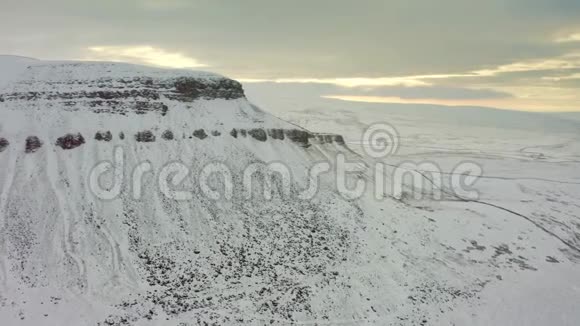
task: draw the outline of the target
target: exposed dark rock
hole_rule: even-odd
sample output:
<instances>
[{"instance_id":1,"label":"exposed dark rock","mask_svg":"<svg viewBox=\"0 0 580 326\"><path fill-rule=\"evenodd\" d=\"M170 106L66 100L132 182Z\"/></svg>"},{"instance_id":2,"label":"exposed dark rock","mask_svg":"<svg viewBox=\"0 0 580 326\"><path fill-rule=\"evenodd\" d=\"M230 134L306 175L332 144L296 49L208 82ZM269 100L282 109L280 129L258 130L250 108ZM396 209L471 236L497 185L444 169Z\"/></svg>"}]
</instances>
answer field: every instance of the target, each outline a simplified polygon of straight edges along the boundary
<instances>
[{"instance_id":1,"label":"exposed dark rock","mask_svg":"<svg viewBox=\"0 0 580 326\"><path fill-rule=\"evenodd\" d=\"M345 143L345 141L342 135L334 135L334 140L337 144L344 145Z\"/></svg>"},{"instance_id":2,"label":"exposed dark rock","mask_svg":"<svg viewBox=\"0 0 580 326\"><path fill-rule=\"evenodd\" d=\"M334 134L326 134L322 133L310 134L309 132L308 138L315 138L316 141L321 144L328 144L335 143L343 145L345 144L344 138L340 135Z\"/></svg>"},{"instance_id":3,"label":"exposed dark rock","mask_svg":"<svg viewBox=\"0 0 580 326\"><path fill-rule=\"evenodd\" d=\"M494 259L502 255L512 255L513 253L507 244L501 244L497 247L493 247L495 250L495 252L492 257Z\"/></svg>"},{"instance_id":4,"label":"exposed dark rock","mask_svg":"<svg viewBox=\"0 0 580 326\"><path fill-rule=\"evenodd\" d=\"M84 138L80 133L75 133L77 134L67 134L64 136L58 138L56 142L56 145L62 148L62 149L69 150L80 146L85 143L85 139Z\"/></svg>"},{"instance_id":5,"label":"exposed dark rock","mask_svg":"<svg viewBox=\"0 0 580 326\"><path fill-rule=\"evenodd\" d=\"M136 141L139 142L154 142L156 139L155 135L150 131L148 130L144 131L142 131L137 133L135 136Z\"/></svg>"},{"instance_id":6,"label":"exposed dark rock","mask_svg":"<svg viewBox=\"0 0 580 326\"><path fill-rule=\"evenodd\" d=\"M225 99L227 100L240 98L244 97L243 89L240 83L236 81L224 78L216 81L210 81L188 77L183 77L177 79L174 83L175 93L171 94L172 93L165 94L168 98L181 101L189 102L198 99Z\"/></svg>"},{"instance_id":7,"label":"exposed dark rock","mask_svg":"<svg viewBox=\"0 0 580 326\"><path fill-rule=\"evenodd\" d=\"M274 139L280 140L284 140L285 138L283 129L269 129L268 132L268 136Z\"/></svg>"},{"instance_id":8,"label":"exposed dark rock","mask_svg":"<svg viewBox=\"0 0 580 326\"><path fill-rule=\"evenodd\" d=\"M248 134L254 138L255 139L264 142L267 140L267 135L264 129L255 128L248 131Z\"/></svg>"},{"instance_id":9,"label":"exposed dark rock","mask_svg":"<svg viewBox=\"0 0 580 326\"><path fill-rule=\"evenodd\" d=\"M7 95L11 100L14 97L18 97L18 99L26 99L63 100L73 100L81 98L86 99L93 99L106 100L121 99L142 98L148 100L159 100L160 96L158 91L147 89L133 89L131 90L111 90L89 91L67 92L55 92L51 91L41 92L13 93Z\"/></svg>"},{"instance_id":10,"label":"exposed dark rock","mask_svg":"<svg viewBox=\"0 0 580 326\"><path fill-rule=\"evenodd\" d=\"M199 314L243 301L260 302L268 297L267 303L260 306L260 311L278 319L286 318L297 312L312 314L311 305L314 287L302 285L292 274L276 272L280 268L286 268L306 277L315 277L326 284L339 282L340 275L334 266L346 260L353 247L353 235L336 224L330 214L315 203L300 203L298 208L281 205L265 209L257 209L253 215L239 216L239 223L253 232L241 247L231 240L231 230L216 226L214 234L216 249L209 252L205 249L169 243L161 248L148 248L137 232L133 213L126 214L130 227L128 234L138 258L135 263L143 271L145 280L153 288L137 298L128 299L115 306L131 315L128 319L124 313L109 319L113 325L128 325L140 319L149 319L160 314L172 316L188 313ZM263 286L233 297L230 293L207 290L212 283L222 280L236 284L249 277L262 279ZM196 325L261 324L256 320L229 320L203 315L203 319L192 323ZM255 216L261 216L269 222L272 214L288 217L275 220L279 227L272 228L270 223L255 223ZM274 256L269 245L273 241L278 241L284 250L283 254ZM186 254L187 260L178 258ZM214 322L204 323L206 319ZM123 319L130 321L123 324Z\"/></svg>"},{"instance_id":11,"label":"exposed dark rock","mask_svg":"<svg viewBox=\"0 0 580 326\"><path fill-rule=\"evenodd\" d=\"M333 141L333 135L326 134L324 135L319 136L322 138L322 143L327 144L332 143Z\"/></svg>"},{"instance_id":12,"label":"exposed dark rock","mask_svg":"<svg viewBox=\"0 0 580 326\"><path fill-rule=\"evenodd\" d=\"M36 136L30 136L26 138L25 149L25 153L33 153L37 151L41 146L42 148L43 142Z\"/></svg>"},{"instance_id":13,"label":"exposed dark rock","mask_svg":"<svg viewBox=\"0 0 580 326\"><path fill-rule=\"evenodd\" d=\"M221 135L221 132L220 132L216 130L215 130L211 132L212 136L216 136L216 137Z\"/></svg>"},{"instance_id":14,"label":"exposed dark rock","mask_svg":"<svg viewBox=\"0 0 580 326\"><path fill-rule=\"evenodd\" d=\"M168 112L168 107L161 102L136 100L112 99L90 98L82 97L82 94L71 95L72 93L56 93L58 96L48 96L44 93L34 92L29 92L25 93L17 93L7 94L7 98L12 101L28 101L32 102L44 99L48 101L42 105L51 109L54 105L52 101L54 101L65 106L67 111L89 110L95 113L108 113L113 114L126 115L131 112L139 114L143 114L151 112L157 112L164 116ZM64 94L68 97L62 100L59 96Z\"/></svg>"},{"instance_id":15,"label":"exposed dark rock","mask_svg":"<svg viewBox=\"0 0 580 326\"><path fill-rule=\"evenodd\" d=\"M176 92L180 95L182 99L189 99L193 100L199 98L201 91L206 87L203 83L195 79L185 78L181 78L175 82L175 86ZM177 95L176 98L180 98Z\"/></svg>"},{"instance_id":16,"label":"exposed dark rock","mask_svg":"<svg viewBox=\"0 0 580 326\"><path fill-rule=\"evenodd\" d=\"M36 89L36 80L26 81L30 87L24 88L19 88L14 92L0 93L0 102L29 101L32 105L41 106L46 109L57 108L64 104L66 110L71 111L85 110L97 113L108 113L126 115L133 113L139 114L158 113L165 116L169 109L162 101L168 99L189 102L199 99L220 99L231 100L245 97L242 85L238 82L227 78L216 76L200 77L188 76L178 77L163 74L150 76L104 77L92 78L85 76L76 79L74 74L65 80L48 80L44 82L44 87ZM87 67L85 62L82 66L59 64L66 71L74 71L78 68ZM95 66L104 66L100 63Z\"/></svg>"},{"instance_id":17,"label":"exposed dark rock","mask_svg":"<svg viewBox=\"0 0 580 326\"><path fill-rule=\"evenodd\" d=\"M174 133L170 130L165 130L162 135L162 138L166 140L173 140L174 138Z\"/></svg>"},{"instance_id":18,"label":"exposed dark rock","mask_svg":"<svg viewBox=\"0 0 580 326\"><path fill-rule=\"evenodd\" d=\"M240 129L240 135L244 137L248 136L247 135L247 131L244 129Z\"/></svg>"},{"instance_id":19,"label":"exposed dark rock","mask_svg":"<svg viewBox=\"0 0 580 326\"><path fill-rule=\"evenodd\" d=\"M9 144L8 140L4 138L0 138L0 152L3 152L9 145Z\"/></svg>"},{"instance_id":20,"label":"exposed dark rock","mask_svg":"<svg viewBox=\"0 0 580 326\"><path fill-rule=\"evenodd\" d=\"M120 132L119 134L119 138L122 140L126 139L125 138L125 136L123 132Z\"/></svg>"},{"instance_id":21,"label":"exposed dark rock","mask_svg":"<svg viewBox=\"0 0 580 326\"><path fill-rule=\"evenodd\" d=\"M235 138L238 138L238 132L235 128L230 131L230 135Z\"/></svg>"},{"instance_id":22,"label":"exposed dark rock","mask_svg":"<svg viewBox=\"0 0 580 326\"><path fill-rule=\"evenodd\" d=\"M95 134L95 139L98 141L106 141L108 142L112 140L112 133L109 131L100 131Z\"/></svg>"},{"instance_id":23,"label":"exposed dark rock","mask_svg":"<svg viewBox=\"0 0 580 326\"><path fill-rule=\"evenodd\" d=\"M164 104L162 104L161 109L161 115L164 116L166 115L168 110L168 106Z\"/></svg>"},{"instance_id":24,"label":"exposed dark rock","mask_svg":"<svg viewBox=\"0 0 580 326\"><path fill-rule=\"evenodd\" d=\"M486 247L482 245L480 245L477 241L473 240L470 240L470 242L471 246L466 247L463 251L468 253L474 250L481 251L487 250L486 249Z\"/></svg>"},{"instance_id":25,"label":"exposed dark rock","mask_svg":"<svg viewBox=\"0 0 580 326\"><path fill-rule=\"evenodd\" d=\"M208 137L208 136L204 129L198 129L193 132L193 136L197 137L198 138L203 140L204 139Z\"/></svg>"},{"instance_id":26,"label":"exposed dark rock","mask_svg":"<svg viewBox=\"0 0 580 326\"><path fill-rule=\"evenodd\" d=\"M287 129L289 130L285 130L285 136L289 138L292 141L300 144L304 147L308 147L310 146L309 142L309 138L313 137L311 136L313 135L308 132L303 130L293 129Z\"/></svg>"},{"instance_id":27,"label":"exposed dark rock","mask_svg":"<svg viewBox=\"0 0 580 326\"><path fill-rule=\"evenodd\" d=\"M546 261L552 263L559 263L559 261L555 258L551 256L546 256Z\"/></svg>"}]
</instances>

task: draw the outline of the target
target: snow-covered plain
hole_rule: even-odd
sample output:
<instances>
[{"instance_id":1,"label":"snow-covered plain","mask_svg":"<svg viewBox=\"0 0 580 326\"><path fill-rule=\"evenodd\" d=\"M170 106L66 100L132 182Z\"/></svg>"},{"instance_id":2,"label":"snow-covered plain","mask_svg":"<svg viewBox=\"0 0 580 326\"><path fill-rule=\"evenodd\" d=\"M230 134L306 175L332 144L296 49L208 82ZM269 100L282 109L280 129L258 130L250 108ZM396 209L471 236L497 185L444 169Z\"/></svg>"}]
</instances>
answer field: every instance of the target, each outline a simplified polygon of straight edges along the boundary
<instances>
[{"instance_id":1,"label":"snow-covered plain","mask_svg":"<svg viewBox=\"0 0 580 326\"><path fill-rule=\"evenodd\" d=\"M0 90L0 137L10 142L0 154L0 317L3 325L258 325L262 324L487 325L577 325L580 320L580 223L579 124L575 119L485 110L369 105L317 99L310 102L287 93L261 92L256 85L246 85L246 94L256 107L240 94L236 83L213 74L182 71L168 71L122 64L29 62L5 56L0 62L12 68ZM481 196L475 201L465 201L446 195L441 200L385 197L377 201L371 187L358 199L345 199L338 191L333 173L322 175L315 198L304 200L295 195L309 185L308 167L327 160L335 171L334 157L341 154L365 170L351 178L373 183L371 168L378 163L386 163L385 180L392 183L393 167L402 162L433 162L445 173L464 160L474 161L485 171L476 184ZM230 168L237 186L247 166L257 162L279 162L291 169L292 193L267 200L258 195L248 200L238 188L232 199L207 199L194 180L208 164L219 162ZM129 183L114 200L101 200L90 190L88 178L95 165L113 158L114 148L123 148L126 173L141 162L150 162L152 171L145 175L141 199L135 199ZM367 157L360 141L366 125L384 121L397 128L401 139L398 152L379 160ZM172 162L182 162L190 168L190 178L176 188L192 190L194 198L180 202L167 197L159 190L158 169ZM56 146L56 139L68 134L82 134L85 142L70 150ZM37 136L43 145L26 154L26 137ZM337 138L317 138L315 133L344 134L346 146ZM146 130L157 137L152 141L138 141L135 135ZM296 134L300 125L312 132L307 142ZM111 140L95 140L95 134L111 131ZM225 186L219 178L209 178L212 188ZM429 192L408 184L405 192ZM194 136L194 131L205 130L207 137ZM160 136L171 129L171 140ZM260 167L259 173L267 173L271 167Z\"/></svg>"},{"instance_id":2,"label":"snow-covered plain","mask_svg":"<svg viewBox=\"0 0 580 326\"><path fill-rule=\"evenodd\" d=\"M366 128L372 124L386 122L397 129L400 139L398 151L382 160L390 166L399 166L402 162L433 163L447 180L454 167L463 162L474 162L483 168L483 174L474 187L479 193L478 202L459 202L452 200L405 200L409 210L424 210L425 221L414 219L412 214L400 213L386 219L389 226L399 230L411 226L404 241L425 241L436 264L458 275L468 275L485 283L476 300L464 302L436 322L430 320L428 324L485 325L577 325L580 321L577 307L580 302L580 193L580 121L576 113L532 113L478 108L388 104L358 103L310 97L305 99L292 92L293 88L268 84L246 84L246 93L251 101L278 116L311 130L342 133L350 148L364 156L367 145L361 138ZM415 254L425 243L412 247ZM509 255L500 254L501 248L509 249Z\"/></svg>"}]
</instances>

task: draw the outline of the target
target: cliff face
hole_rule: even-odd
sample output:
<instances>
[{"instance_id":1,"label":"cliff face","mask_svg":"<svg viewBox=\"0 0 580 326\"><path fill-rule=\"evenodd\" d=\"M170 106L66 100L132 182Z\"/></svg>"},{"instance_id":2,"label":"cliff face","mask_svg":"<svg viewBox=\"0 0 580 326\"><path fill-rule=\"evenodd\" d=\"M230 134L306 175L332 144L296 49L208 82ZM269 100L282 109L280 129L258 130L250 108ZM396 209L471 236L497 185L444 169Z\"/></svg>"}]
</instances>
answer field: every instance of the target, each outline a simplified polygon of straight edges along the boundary
<instances>
[{"instance_id":1,"label":"cliff face","mask_svg":"<svg viewBox=\"0 0 580 326\"><path fill-rule=\"evenodd\" d=\"M0 96L0 102L26 102L30 103L41 102L44 108L59 106L71 111L85 109L97 113L110 113L126 115L130 112L141 114L149 112L157 112L163 115L167 113L168 108L163 99L185 102L192 102L199 99L210 100L220 99L229 100L244 98L244 93L241 84L236 81L216 75L205 73L191 74L149 69L150 75L146 75L131 65L98 63L63 63L59 64L35 65L28 68L14 86L5 90Z\"/></svg>"},{"instance_id":2,"label":"cliff face","mask_svg":"<svg viewBox=\"0 0 580 326\"><path fill-rule=\"evenodd\" d=\"M4 134L0 131L3 140L0 144L0 151L4 150L10 142L18 142L34 136L40 142L70 150L94 140L109 142L117 135L133 134L136 142L155 142L164 130L173 136L162 139L180 140L191 139L192 134L197 140L229 134L237 139L238 135L263 142L274 140L287 140L305 147L315 144L345 143L339 135L320 135L303 130L267 115L246 101L242 87L239 82L217 75L208 73L160 70L123 64L101 63L38 63L27 68L15 82L0 90L0 102L4 109L5 121L16 121L15 125L4 123ZM26 152L33 153L32 147L41 147L36 143L30 143ZM19 123L23 123L20 130L8 131ZM29 130L29 134L24 134L23 130ZM146 115L150 117L137 118Z\"/></svg>"}]
</instances>

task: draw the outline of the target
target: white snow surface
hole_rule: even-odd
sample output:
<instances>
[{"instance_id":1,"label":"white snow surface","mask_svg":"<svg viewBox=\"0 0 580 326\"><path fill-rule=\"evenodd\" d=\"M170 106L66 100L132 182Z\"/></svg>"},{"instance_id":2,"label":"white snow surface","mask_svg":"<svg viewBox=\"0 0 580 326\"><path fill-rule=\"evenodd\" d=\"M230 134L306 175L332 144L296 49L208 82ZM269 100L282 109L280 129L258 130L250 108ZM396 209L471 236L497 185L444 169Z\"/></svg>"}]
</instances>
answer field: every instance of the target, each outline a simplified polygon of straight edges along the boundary
<instances>
[{"instance_id":1,"label":"white snow surface","mask_svg":"<svg viewBox=\"0 0 580 326\"><path fill-rule=\"evenodd\" d=\"M0 87L14 79L18 77L27 67L36 64L38 64L42 61L35 59L26 57L6 55L0 55Z\"/></svg>"},{"instance_id":2,"label":"white snow surface","mask_svg":"<svg viewBox=\"0 0 580 326\"><path fill-rule=\"evenodd\" d=\"M154 88L158 85L172 85L183 77L196 79L208 87L225 79L218 75L185 71L171 71L117 63L25 62L24 68L13 71L0 91L0 136L10 143L0 154L0 320L2 325L259 325L263 324L360 325L577 325L580 320L580 262L579 177L580 147L571 126L558 120L549 126L567 126L551 133L510 128L494 129L488 125L458 126L443 119L426 121L421 114L402 113L334 101L301 106L282 102L258 103L285 121L259 109L244 98L174 98L176 88ZM443 199L373 198L371 168L378 161L366 157L359 140L364 127L377 120L390 122L400 130L402 142L398 154L383 160L391 166L406 160L432 160L446 171L462 160L472 160L484 166L484 178L477 183L481 202L465 202L449 196ZM338 193L334 173L322 175L315 198L299 199L297 193L309 185L308 168L317 162L329 161L334 172L336 155L341 154L364 169L347 181L365 180L369 185L361 199L346 199ZM258 195L261 186L253 189L255 196L248 200L239 185L246 167L257 162L279 162L291 169L291 195L275 194L270 201ZM121 194L112 200L101 200L89 188L89 174L98 163L113 160L115 148L123 148L125 180ZM311 141L309 147L288 139L231 137L231 129L300 129L297 124L316 132L343 134L348 143ZM228 167L235 181L233 199L204 197L196 179L208 164L218 162ZM192 191L193 198L181 201L168 198L159 190L159 170L171 162L183 162L191 172L175 189ZM141 162L148 162L153 170L143 175L142 198L136 199L130 177ZM85 143L68 151L55 145L56 139L68 133L84 135ZM26 137L35 136L44 144L33 153L25 153ZM146 130L157 136L154 142L138 142L133 135ZM95 133L111 131L111 141L94 140ZM209 184L216 189L224 186L220 178L209 177ZM97 102L117 91L117 102ZM191 134L202 128L209 134L202 140ZM0 68L10 66L14 58L0 58ZM161 139L165 130L174 132L174 140ZM111 185L112 172L103 176L103 184ZM406 184L407 192L429 191ZM387 186L393 173L388 167L384 174ZM160 103L141 110L139 102ZM261 167L258 172L268 173L272 167Z\"/></svg>"}]
</instances>

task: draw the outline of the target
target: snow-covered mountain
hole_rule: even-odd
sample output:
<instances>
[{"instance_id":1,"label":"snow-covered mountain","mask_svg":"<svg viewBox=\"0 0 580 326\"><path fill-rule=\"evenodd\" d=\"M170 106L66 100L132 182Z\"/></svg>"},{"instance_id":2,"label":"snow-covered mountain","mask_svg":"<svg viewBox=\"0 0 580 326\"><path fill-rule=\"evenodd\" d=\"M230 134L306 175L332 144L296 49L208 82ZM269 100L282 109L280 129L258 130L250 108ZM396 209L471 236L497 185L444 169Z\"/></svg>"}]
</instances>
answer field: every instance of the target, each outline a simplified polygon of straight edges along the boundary
<instances>
[{"instance_id":1,"label":"snow-covered mountain","mask_svg":"<svg viewBox=\"0 0 580 326\"><path fill-rule=\"evenodd\" d=\"M508 293L525 294L542 290L537 280L556 277L556 282L577 282L573 232L559 238L507 211L451 197L446 201L414 200L410 197L376 199L371 190L376 180L370 177L374 160L351 152L340 135L315 133L268 114L247 101L240 83L212 73L160 69L117 63L20 61L4 58L13 69L5 75L0 95L0 320L10 325L115 325L343 324L414 325L470 323L479 310L486 316L500 304L488 301L493 295L509 299ZM369 190L357 199L348 199L338 191L337 157L342 155L360 168L347 180L351 189L357 180L367 182ZM288 169L288 179L273 178L273 198L262 196L271 172L279 172L280 165ZM328 161L330 173L317 176L310 175L311 166ZM244 176L251 166L259 181L246 192ZM109 162L117 169L101 171L96 191L94 173ZM573 320L575 310L562 308L557 314ZM574 302L577 293L564 293L561 298ZM230 198L224 173L233 179ZM301 195L314 184L318 185L309 198ZM214 199L204 185L223 194ZM115 194L116 180L123 180Z\"/></svg>"},{"instance_id":2,"label":"snow-covered mountain","mask_svg":"<svg viewBox=\"0 0 580 326\"><path fill-rule=\"evenodd\" d=\"M235 178L241 178L244 169L253 163L284 159L284 163L291 168L295 179L307 184L306 168L311 161L324 159L327 151L343 147L340 136L316 135L266 114L248 102L239 83L215 74L165 70L114 63L37 62L28 66L5 86L0 94L0 135L4 144L0 155L1 223L2 254L1 273L3 317L33 324L132 323L147 320L183 318L221 324L243 319L250 322L263 315L270 319L304 319L323 307L312 307L312 286L319 282L333 283L337 266L353 251L352 225L359 214L357 207L329 191L317 197L316 202L280 197L268 202L263 200L248 201L238 190L231 200L213 200L202 195L193 178L180 186L193 192L193 198L186 201L170 200L159 191L155 177L144 178L142 198L135 199L128 180L118 197L106 202L93 193L88 184L92 169L101 161L113 160L115 147L122 149L127 175L142 162L151 163L154 177L162 167L172 162L183 162L194 176L210 163L218 162L228 167Z\"/></svg>"}]
</instances>

